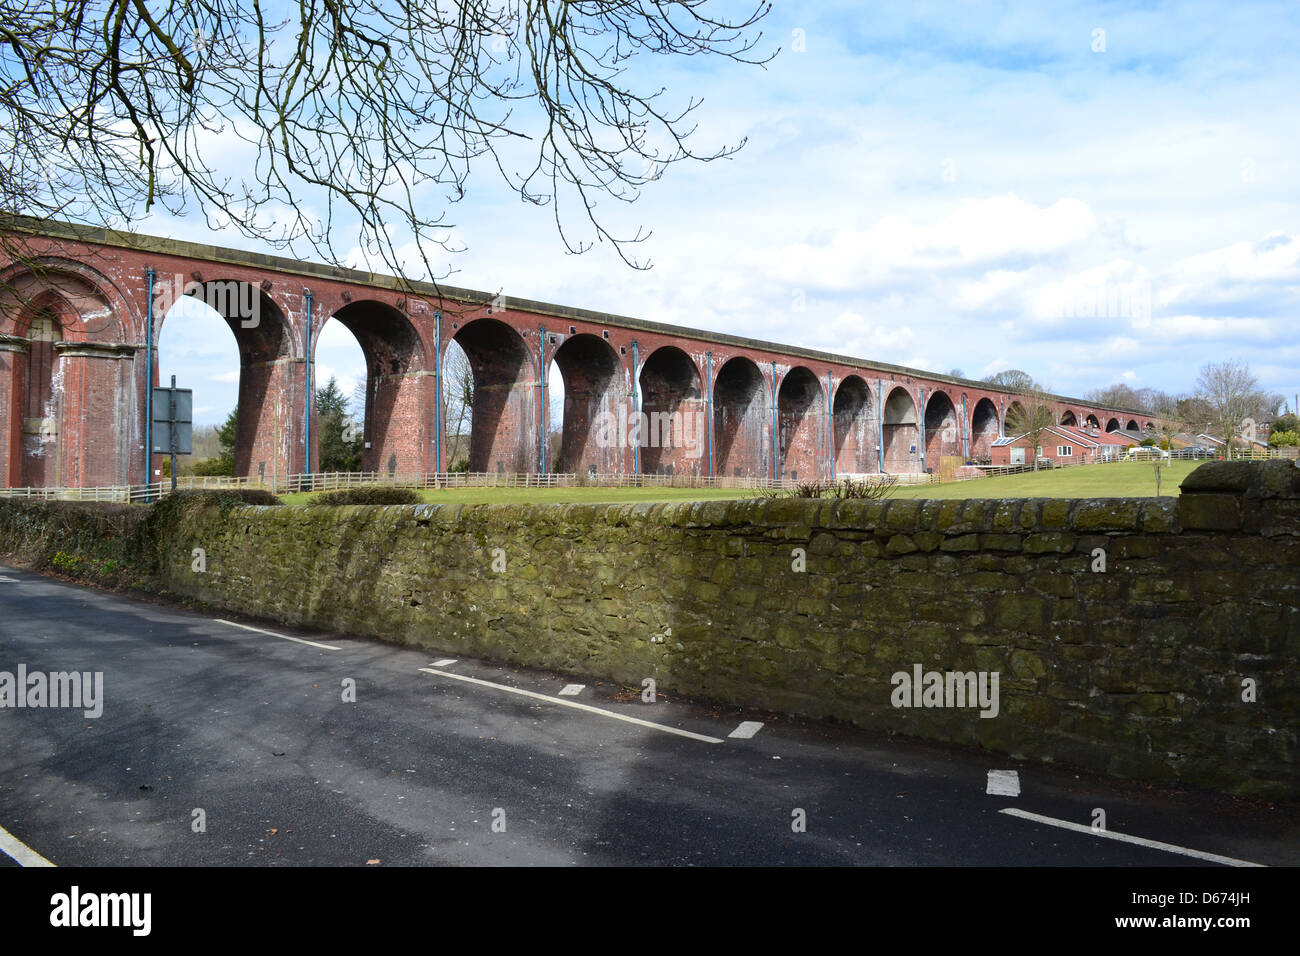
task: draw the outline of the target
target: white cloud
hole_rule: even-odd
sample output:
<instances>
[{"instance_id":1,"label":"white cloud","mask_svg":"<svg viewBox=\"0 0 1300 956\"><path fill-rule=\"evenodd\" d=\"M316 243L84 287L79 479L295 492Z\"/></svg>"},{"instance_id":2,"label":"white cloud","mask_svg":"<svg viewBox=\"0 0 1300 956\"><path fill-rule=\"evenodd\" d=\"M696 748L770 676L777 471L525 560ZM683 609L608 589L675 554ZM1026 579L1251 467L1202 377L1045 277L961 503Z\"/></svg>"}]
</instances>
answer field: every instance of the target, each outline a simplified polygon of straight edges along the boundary
<instances>
[{"instance_id":1,"label":"white cloud","mask_svg":"<svg viewBox=\"0 0 1300 956\"><path fill-rule=\"evenodd\" d=\"M1096 231L1097 221L1085 203L1066 197L1042 208L1012 195L960 201L944 218L919 225L901 216L887 216L865 229L839 228L828 236L741 253L739 259L766 276L794 284L848 290L916 273L959 272L1014 256L1045 258L1083 240ZM1009 283L1007 276L994 281L987 278L983 281Z\"/></svg>"}]
</instances>

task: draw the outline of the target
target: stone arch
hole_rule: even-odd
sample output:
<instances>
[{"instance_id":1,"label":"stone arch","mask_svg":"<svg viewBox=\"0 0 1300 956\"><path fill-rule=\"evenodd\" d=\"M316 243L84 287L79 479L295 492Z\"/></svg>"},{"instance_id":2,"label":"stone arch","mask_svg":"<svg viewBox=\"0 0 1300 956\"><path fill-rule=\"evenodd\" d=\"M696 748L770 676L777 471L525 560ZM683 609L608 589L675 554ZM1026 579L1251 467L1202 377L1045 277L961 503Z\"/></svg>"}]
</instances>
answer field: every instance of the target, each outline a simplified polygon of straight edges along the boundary
<instances>
[{"instance_id":1,"label":"stone arch","mask_svg":"<svg viewBox=\"0 0 1300 956\"><path fill-rule=\"evenodd\" d=\"M882 416L884 471L889 472L916 472L920 469L919 430L916 404L909 392L900 385L890 391L885 401Z\"/></svg>"},{"instance_id":2,"label":"stone arch","mask_svg":"<svg viewBox=\"0 0 1300 956\"><path fill-rule=\"evenodd\" d=\"M873 425L870 389L864 379L857 375L848 375L837 384L833 405L835 474L876 472L879 466Z\"/></svg>"},{"instance_id":3,"label":"stone arch","mask_svg":"<svg viewBox=\"0 0 1300 956\"><path fill-rule=\"evenodd\" d=\"M1130 431L1139 431L1139 426L1137 420L1130 420L1127 424L1126 429Z\"/></svg>"},{"instance_id":4,"label":"stone arch","mask_svg":"<svg viewBox=\"0 0 1300 956\"><path fill-rule=\"evenodd\" d=\"M1013 426L1017 419L1023 421L1026 412L1023 405L1018 400L1013 400L1007 407L1003 422L1003 433L1009 437L1017 437L1012 435Z\"/></svg>"},{"instance_id":5,"label":"stone arch","mask_svg":"<svg viewBox=\"0 0 1300 956\"><path fill-rule=\"evenodd\" d=\"M629 429L625 416L620 422L619 409L626 407L627 394L619 356L608 342L594 334L583 333L568 337L558 348L552 357L562 376L564 391L563 427L559 457L559 471L567 473L611 473L623 470Z\"/></svg>"},{"instance_id":6,"label":"stone arch","mask_svg":"<svg viewBox=\"0 0 1300 956\"><path fill-rule=\"evenodd\" d=\"M0 427L5 434L0 446L0 472L8 486L79 487L126 484L131 480L132 451L138 441L135 345L123 342L123 315L129 313L119 293L91 268L46 256L36 261L15 263L0 272Z\"/></svg>"},{"instance_id":7,"label":"stone arch","mask_svg":"<svg viewBox=\"0 0 1300 956\"><path fill-rule=\"evenodd\" d=\"M727 360L719 370L713 387L715 462L715 474L721 477L761 478L770 475L769 445L770 431L767 422L768 399L765 379L755 362L743 355Z\"/></svg>"},{"instance_id":8,"label":"stone arch","mask_svg":"<svg viewBox=\"0 0 1300 956\"><path fill-rule=\"evenodd\" d=\"M943 457L960 457L962 449L958 411L950 396L942 390L937 390L927 399L924 418L925 426L925 449L924 460L926 470L938 474Z\"/></svg>"},{"instance_id":9,"label":"stone arch","mask_svg":"<svg viewBox=\"0 0 1300 956\"><path fill-rule=\"evenodd\" d=\"M465 353L472 371L474 394L470 438L469 471L477 472L527 473L535 470L537 400L535 383L539 374L534 359L522 335L510 325L497 319L484 317L465 323L453 337Z\"/></svg>"},{"instance_id":10,"label":"stone arch","mask_svg":"<svg viewBox=\"0 0 1300 956\"><path fill-rule=\"evenodd\" d=\"M1059 424L1063 426L1078 426L1078 419L1073 410L1067 409L1062 415Z\"/></svg>"},{"instance_id":11,"label":"stone arch","mask_svg":"<svg viewBox=\"0 0 1300 956\"><path fill-rule=\"evenodd\" d=\"M651 353L642 364L639 376L641 415L639 427L640 459L641 472L647 474L698 474L707 439L707 430L699 369L688 354L676 346L663 346Z\"/></svg>"},{"instance_id":12,"label":"stone arch","mask_svg":"<svg viewBox=\"0 0 1300 956\"><path fill-rule=\"evenodd\" d=\"M0 333L13 329L12 325L29 305L46 293L56 294L80 321L70 323L63 329L64 341L122 344L135 341L133 320L138 312L131 299L125 296L108 277L83 263L57 256L41 256L0 269Z\"/></svg>"},{"instance_id":13,"label":"stone arch","mask_svg":"<svg viewBox=\"0 0 1300 956\"><path fill-rule=\"evenodd\" d=\"M239 378L234 475L268 480L284 478L305 466L302 444L305 401L301 372L294 361L303 359L303 343L297 342L286 313L264 290L249 282L220 278L182 283L177 275L174 290L163 284L155 287L155 348L160 354L169 323L176 321L176 307L182 298L195 300L222 319L233 334L239 354ZM159 379L166 377L166 370L158 368ZM150 472L155 471L154 458L150 456Z\"/></svg>"},{"instance_id":14,"label":"stone arch","mask_svg":"<svg viewBox=\"0 0 1300 956\"><path fill-rule=\"evenodd\" d=\"M801 475L806 480L821 477L824 427L822 423L826 413L825 394L817 377L808 367L796 366L786 372L777 393L778 419L778 438L777 451L778 473L783 478L798 479Z\"/></svg>"},{"instance_id":15,"label":"stone arch","mask_svg":"<svg viewBox=\"0 0 1300 956\"><path fill-rule=\"evenodd\" d=\"M422 474L429 469L431 437L427 432L433 423L431 412L435 399L430 377L424 373L427 366L424 346L418 331L407 315L394 306L375 300L357 300L343 305L313 332L313 348L329 321L335 321L349 330L360 346L365 359L366 371L365 409L361 409L363 424L362 472L392 471L403 474ZM313 458L319 447L319 435L313 410ZM320 385L313 373L313 390Z\"/></svg>"},{"instance_id":16,"label":"stone arch","mask_svg":"<svg viewBox=\"0 0 1300 956\"><path fill-rule=\"evenodd\" d=\"M1109 433L1120 430L1121 426L1120 421L1116 418L1113 417L1108 420L1105 431Z\"/></svg>"},{"instance_id":17,"label":"stone arch","mask_svg":"<svg viewBox=\"0 0 1300 956\"><path fill-rule=\"evenodd\" d=\"M998 410L993 401L986 397L977 402L972 413L971 426L971 443L970 454L973 459L991 458L992 445L999 435Z\"/></svg>"}]
</instances>

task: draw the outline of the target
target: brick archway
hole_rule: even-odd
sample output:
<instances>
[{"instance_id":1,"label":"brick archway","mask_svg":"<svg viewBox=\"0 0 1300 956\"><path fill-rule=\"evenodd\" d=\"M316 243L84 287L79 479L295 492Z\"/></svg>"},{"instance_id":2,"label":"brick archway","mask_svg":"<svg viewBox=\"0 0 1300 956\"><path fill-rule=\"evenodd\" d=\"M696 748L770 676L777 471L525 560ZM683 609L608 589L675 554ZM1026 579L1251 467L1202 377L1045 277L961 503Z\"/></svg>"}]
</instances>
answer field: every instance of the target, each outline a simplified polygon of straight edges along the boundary
<instances>
[{"instance_id":1,"label":"brick archway","mask_svg":"<svg viewBox=\"0 0 1300 956\"><path fill-rule=\"evenodd\" d=\"M713 388L715 461L715 474L726 477L762 478L770 475L768 409L770 405L766 381L755 362L747 357L739 356L727 360L718 371Z\"/></svg>"},{"instance_id":2,"label":"brick archway","mask_svg":"<svg viewBox=\"0 0 1300 956\"><path fill-rule=\"evenodd\" d=\"M568 473L622 473L629 448L628 437L632 430L628 418L629 396L618 354L600 336L584 333L567 338L551 357L560 371L564 387L563 431L558 456L558 471Z\"/></svg>"},{"instance_id":3,"label":"brick archway","mask_svg":"<svg viewBox=\"0 0 1300 956\"><path fill-rule=\"evenodd\" d=\"M406 314L391 304L367 298L342 305L327 321L336 321L350 331L363 351L366 367L366 399L363 414L362 471L370 472L420 473L429 470L431 437L427 433L431 418L425 413L433 399L433 383L429 381L425 351L419 332ZM313 462L317 461L319 434L313 417ZM326 323L313 332L313 352L319 335ZM313 374L313 389L319 384Z\"/></svg>"},{"instance_id":4,"label":"brick archway","mask_svg":"<svg viewBox=\"0 0 1300 956\"><path fill-rule=\"evenodd\" d=\"M537 447L536 432L538 367L523 337L510 325L495 318L483 317L462 324L452 337L465 352L473 374L474 391L469 460L469 471L512 473L538 470L534 459Z\"/></svg>"},{"instance_id":5,"label":"brick archway","mask_svg":"<svg viewBox=\"0 0 1300 956\"><path fill-rule=\"evenodd\" d=\"M686 351L674 346L662 346L646 357L639 372L641 416L640 457L641 473L671 475L700 474L707 432L706 415L699 369Z\"/></svg>"},{"instance_id":6,"label":"brick archway","mask_svg":"<svg viewBox=\"0 0 1300 956\"><path fill-rule=\"evenodd\" d=\"M864 473L877 471L879 466L871 394L866 381L859 375L848 375L837 384L833 408L835 473Z\"/></svg>"},{"instance_id":7,"label":"brick archway","mask_svg":"<svg viewBox=\"0 0 1300 956\"><path fill-rule=\"evenodd\" d=\"M783 478L808 480L821 477L826 413L825 395L817 377L808 367L796 366L783 375L777 395L778 419L777 463L779 476Z\"/></svg>"},{"instance_id":8,"label":"brick archway","mask_svg":"<svg viewBox=\"0 0 1300 956\"><path fill-rule=\"evenodd\" d=\"M918 472L921 466L920 433L916 402L908 390L899 385L890 390L884 402L882 419L884 471L900 473Z\"/></svg>"}]
</instances>

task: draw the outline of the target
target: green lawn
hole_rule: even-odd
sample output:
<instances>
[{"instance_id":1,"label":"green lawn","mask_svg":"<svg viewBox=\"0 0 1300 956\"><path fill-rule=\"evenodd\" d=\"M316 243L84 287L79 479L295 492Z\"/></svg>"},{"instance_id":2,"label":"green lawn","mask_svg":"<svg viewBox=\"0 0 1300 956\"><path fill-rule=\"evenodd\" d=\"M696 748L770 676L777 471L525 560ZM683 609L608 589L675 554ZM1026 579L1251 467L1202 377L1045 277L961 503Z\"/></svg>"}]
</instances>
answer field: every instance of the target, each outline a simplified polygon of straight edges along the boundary
<instances>
[{"instance_id":1,"label":"green lawn","mask_svg":"<svg viewBox=\"0 0 1300 956\"><path fill-rule=\"evenodd\" d=\"M1122 462L1048 470L928 486L898 487L891 497L905 498L1005 498L1060 497L1078 498L1155 496L1156 492L1155 464L1151 462ZM1204 461L1176 460L1161 468L1161 495L1179 495L1178 486L1187 475Z\"/></svg>"},{"instance_id":2,"label":"green lawn","mask_svg":"<svg viewBox=\"0 0 1300 956\"><path fill-rule=\"evenodd\" d=\"M1154 465L1150 462L1125 462L1051 470L936 485L898 487L890 497L915 498L1141 497L1156 495ZM421 491L423 498L430 503L465 504L498 503L621 503L651 501L691 501L754 497L759 493L733 489L637 488L572 487L568 488L504 488L472 487ZM1201 461L1177 461L1161 468L1162 495L1178 495L1178 485ZM306 504L309 494L296 493L280 495L287 504Z\"/></svg>"}]
</instances>

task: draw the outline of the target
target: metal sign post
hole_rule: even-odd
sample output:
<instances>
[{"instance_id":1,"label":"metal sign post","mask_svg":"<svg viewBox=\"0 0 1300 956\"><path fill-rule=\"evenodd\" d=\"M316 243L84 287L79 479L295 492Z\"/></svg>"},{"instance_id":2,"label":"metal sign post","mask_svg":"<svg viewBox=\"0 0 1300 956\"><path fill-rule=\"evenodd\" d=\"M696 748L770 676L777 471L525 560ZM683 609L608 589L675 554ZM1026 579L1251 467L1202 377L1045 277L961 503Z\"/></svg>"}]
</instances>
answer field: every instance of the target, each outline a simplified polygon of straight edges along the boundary
<instances>
[{"instance_id":1,"label":"metal sign post","mask_svg":"<svg viewBox=\"0 0 1300 956\"><path fill-rule=\"evenodd\" d=\"M173 493L177 486L177 454L192 454L192 390L176 388L176 378L173 374L170 388L156 388L152 390L152 407L154 418L151 431L152 454L170 454L171 470L171 486Z\"/></svg>"}]
</instances>

